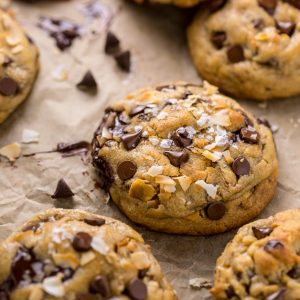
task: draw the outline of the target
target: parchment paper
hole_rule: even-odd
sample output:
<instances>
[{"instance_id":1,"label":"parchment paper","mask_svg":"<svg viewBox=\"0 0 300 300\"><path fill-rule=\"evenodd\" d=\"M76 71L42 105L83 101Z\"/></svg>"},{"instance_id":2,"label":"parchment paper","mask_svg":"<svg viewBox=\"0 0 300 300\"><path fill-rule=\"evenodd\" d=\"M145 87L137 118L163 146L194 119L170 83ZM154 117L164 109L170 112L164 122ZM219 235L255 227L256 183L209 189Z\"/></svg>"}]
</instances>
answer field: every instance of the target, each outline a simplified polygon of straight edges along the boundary
<instances>
[{"instance_id":1,"label":"parchment paper","mask_svg":"<svg viewBox=\"0 0 300 300\"><path fill-rule=\"evenodd\" d=\"M93 133L99 122L105 105L123 97L130 91L152 84L159 84L176 80L199 81L187 50L184 26L191 15L189 10L184 12L171 8L153 8L139 7L127 1L117 0L98 0L109 8L113 16L110 29L119 36L124 50L128 49L132 52L133 70L129 75L118 69L113 58L104 54L103 47L109 18L91 19L84 17L80 10L83 0L63 1L48 0L29 4L14 1L13 5L18 19L37 43L41 54L41 71L31 96L0 128L0 146L13 142L20 142L23 129L28 127L41 133L39 144L22 145L22 152L27 153L53 149L58 142L72 142L82 140L91 140ZM12 166L5 158L0 158L0 238L4 238L10 234L13 229L35 213L54 206L79 208L117 218L131 225L140 232L152 248L166 275L174 286L180 299L209 299L208 290L189 288L189 279L200 277L212 281L214 263L226 244L234 236L235 231L210 237L193 237L162 234L149 231L133 224L121 214L112 202L105 203L106 195L94 187L89 164L84 164L80 156L64 158L57 153L20 158ZM290 208L299 207L300 139L299 131L300 119L300 99L291 99L271 102L266 106L251 102L242 101L242 104L258 116L266 116L273 125L280 126L275 136L280 162L280 174L277 195L260 217L267 217L274 213ZM57 17L67 17L84 25L87 33L67 51L61 53L54 45L54 40L35 25L41 15ZM96 77L100 87L97 96L91 96L76 89L75 85L90 68ZM58 180L63 177L76 194L73 201L59 201L50 199ZM55 81L52 77L52 72L62 64L68 73L68 79L64 81ZM98 34L90 34L92 27Z\"/></svg>"}]
</instances>

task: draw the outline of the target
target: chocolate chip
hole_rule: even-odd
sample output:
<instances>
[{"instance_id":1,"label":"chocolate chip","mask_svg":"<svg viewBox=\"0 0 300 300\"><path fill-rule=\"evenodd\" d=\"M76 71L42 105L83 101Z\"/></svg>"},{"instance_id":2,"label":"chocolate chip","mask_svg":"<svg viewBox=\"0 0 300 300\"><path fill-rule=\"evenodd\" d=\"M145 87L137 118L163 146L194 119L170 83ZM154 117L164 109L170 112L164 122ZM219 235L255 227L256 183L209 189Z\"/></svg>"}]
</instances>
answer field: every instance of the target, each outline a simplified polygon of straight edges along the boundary
<instances>
[{"instance_id":1,"label":"chocolate chip","mask_svg":"<svg viewBox=\"0 0 300 300\"><path fill-rule=\"evenodd\" d=\"M118 50L120 43L119 39L117 38L115 34L109 31L107 34L105 45L105 49L104 47L105 53L109 54L113 54L114 53Z\"/></svg>"},{"instance_id":2,"label":"chocolate chip","mask_svg":"<svg viewBox=\"0 0 300 300\"><path fill-rule=\"evenodd\" d=\"M143 270L139 270L138 272L138 276L141 280L142 279L146 276L149 269L141 269Z\"/></svg>"},{"instance_id":3,"label":"chocolate chip","mask_svg":"<svg viewBox=\"0 0 300 300\"><path fill-rule=\"evenodd\" d=\"M227 37L226 32L222 31L216 31L212 33L211 37L211 41L216 48L218 49L222 49L224 46L224 42L226 41Z\"/></svg>"},{"instance_id":4,"label":"chocolate chip","mask_svg":"<svg viewBox=\"0 0 300 300\"><path fill-rule=\"evenodd\" d=\"M118 65L122 70L126 72L130 72L131 66L131 55L130 51L124 51L115 56L115 59Z\"/></svg>"},{"instance_id":5,"label":"chocolate chip","mask_svg":"<svg viewBox=\"0 0 300 300\"><path fill-rule=\"evenodd\" d=\"M76 300L98 300L97 296L90 293L81 293L76 295Z\"/></svg>"},{"instance_id":6,"label":"chocolate chip","mask_svg":"<svg viewBox=\"0 0 300 300\"><path fill-rule=\"evenodd\" d=\"M139 114L143 113L147 106L145 105L139 105L137 106L131 110L131 111L129 115L131 117L133 117Z\"/></svg>"},{"instance_id":7,"label":"chocolate chip","mask_svg":"<svg viewBox=\"0 0 300 300\"><path fill-rule=\"evenodd\" d=\"M39 229L41 227L41 223L39 222L35 222L37 223L33 223L26 226L22 228L23 233L24 232L32 230L34 232L36 232L38 228ZM1 300L1 297L0 299Z\"/></svg>"},{"instance_id":8,"label":"chocolate chip","mask_svg":"<svg viewBox=\"0 0 300 300\"><path fill-rule=\"evenodd\" d=\"M300 266L295 266L286 274L290 277L294 279L299 279L300 277Z\"/></svg>"},{"instance_id":9,"label":"chocolate chip","mask_svg":"<svg viewBox=\"0 0 300 300\"><path fill-rule=\"evenodd\" d=\"M172 138L176 145L180 147L186 147L192 144L193 140L192 139L188 137L188 133L185 128L181 127L182 128L178 128L172 135Z\"/></svg>"},{"instance_id":10,"label":"chocolate chip","mask_svg":"<svg viewBox=\"0 0 300 300\"><path fill-rule=\"evenodd\" d=\"M73 240L72 245L75 250L79 252L85 252L90 250L91 248L92 237L87 233L85 232L77 232Z\"/></svg>"},{"instance_id":11,"label":"chocolate chip","mask_svg":"<svg viewBox=\"0 0 300 300\"><path fill-rule=\"evenodd\" d=\"M258 0L258 2L259 6L260 6L264 9L271 15L273 15L275 11L277 4L278 0Z\"/></svg>"},{"instance_id":12,"label":"chocolate chip","mask_svg":"<svg viewBox=\"0 0 300 300\"><path fill-rule=\"evenodd\" d=\"M276 27L278 30L280 34L287 34L288 36L292 36L296 28L296 24L294 22L284 21L276 21Z\"/></svg>"},{"instance_id":13,"label":"chocolate chip","mask_svg":"<svg viewBox=\"0 0 300 300\"><path fill-rule=\"evenodd\" d=\"M99 179L98 183L99 183L100 188L104 189L105 191L109 191L109 190L111 186L114 181L113 171L112 168L105 158L101 156L98 156L98 154L95 154L93 157L93 164L96 169L97 174Z\"/></svg>"},{"instance_id":14,"label":"chocolate chip","mask_svg":"<svg viewBox=\"0 0 300 300\"><path fill-rule=\"evenodd\" d=\"M241 62L245 60L244 53L244 52L243 48L239 45L231 45L227 50L227 56L230 62L233 63L237 63Z\"/></svg>"},{"instance_id":15,"label":"chocolate chip","mask_svg":"<svg viewBox=\"0 0 300 300\"><path fill-rule=\"evenodd\" d=\"M89 225L94 226L99 226L99 227L105 224L105 219L100 218L96 218L97 217L93 218L85 218L84 221L86 223Z\"/></svg>"},{"instance_id":16,"label":"chocolate chip","mask_svg":"<svg viewBox=\"0 0 300 300\"><path fill-rule=\"evenodd\" d=\"M176 167L180 167L181 164L188 161L189 157L189 153L185 150L180 152L172 151L164 151L163 155L167 156L170 161L171 164Z\"/></svg>"},{"instance_id":17,"label":"chocolate chip","mask_svg":"<svg viewBox=\"0 0 300 300\"><path fill-rule=\"evenodd\" d=\"M245 142L252 144L257 144L259 140L259 134L255 131L257 130L252 130L252 128L246 127L244 128L242 128L240 132L240 138Z\"/></svg>"},{"instance_id":18,"label":"chocolate chip","mask_svg":"<svg viewBox=\"0 0 300 300\"><path fill-rule=\"evenodd\" d=\"M74 194L68 185L63 178L59 180L55 191L53 195L51 197L55 199L66 198L68 198L74 196Z\"/></svg>"},{"instance_id":19,"label":"chocolate chip","mask_svg":"<svg viewBox=\"0 0 300 300\"><path fill-rule=\"evenodd\" d=\"M136 278L132 280L131 280L127 287L127 291L128 295L133 299L131 300L142 300L146 299L147 295L147 287L143 281L140 279Z\"/></svg>"},{"instance_id":20,"label":"chocolate chip","mask_svg":"<svg viewBox=\"0 0 300 300\"><path fill-rule=\"evenodd\" d=\"M284 248L284 246L280 241L276 240L272 240L268 241L264 247L264 250L268 252L270 252L274 250L280 250Z\"/></svg>"},{"instance_id":21,"label":"chocolate chip","mask_svg":"<svg viewBox=\"0 0 300 300\"><path fill-rule=\"evenodd\" d=\"M81 80L77 85L77 88L84 91L93 91L93 92L97 91L98 85L97 87L97 83L91 71L87 71Z\"/></svg>"},{"instance_id":22,"label":"chocolate chip","mask_svg":"<svg viewBox=\"0 0 300 300\"><path fill-rule=\"evenodd\" d=\"M252 229L254 236L258 239L262 239L268 236L272 233L273 229L271 228L260 228L253 226Z\"/></svg>"},{"instance_id":23,"label":"chocolate chip","mask_svg":"<svg viewBox=\"0 0 300 300\"><path fill-rule=\"evenodd\" d=\"M108 298L112 296L112 295L108 280L107 280L106 276L102 276L98 275L91 283L90 288L90 292L95 294L98 293L105 298Z\"/></svg>"},{"instance_id":24,"label":"chocolate chip","mask_svg":"<svg viewBox=\"0 0 300 300\"><path fill-rule=\"evenodd\" d=\"M19 89L18 83L10 77L5 76L0 79L0 94L2 94L4 96L11 96L16 95Z\"/></svg>"},{"instance_id":25,"label":"chocolate chip","mask_svg":"<svg viewBox=\"0 0 300 300\"><path fill-rule=\"evenodd\" d=\"M266 298L266 300L285 300L285 295L286 289L284 288L280 288L278 291L273 293Z\"/></svg>"},{"instance_id":26,"label":"chocolate chip","mask_svg":"<svg viewBox=\"0 0 300 300\"><path fill-rule=\"evenodd\" d=\"M135 133L124 134L121 138L121 140L126 150L131 150L135 148L136 148L139 143L142 136L142 130L140 130Z\"/></svg>"},{"instance_id":27,"label":"chocolate chip","mask_svg":"<svg viewBox=\"0 0 300 300\"><path fill-rule=\"evenodd\" d=\"M288 3L298 9L300 9L300 1L298 0L282 0L287 3Z\"/></svg>"},{"instance_id":28,"label":"chocolate chip","mask_svg":"<svg viewBox=\"0 0 300 300\"><path fill-rule=\"evenodd\" d=\"M132 178L135 174L137 170L137 165L133 162L129 160L126 160L118 164L117 171L119 178L124 181L129 179Z\"/></svg>"},{"instance_id":29,"label":"chocolate chip","mask_svg":"<svg viewBox=\"0 0 300 300\"><path fill-rule=\"evenodd\" d=\"M224 7L227 2L227 0L212 0L211 2L210 0L209 8L211 12L215 12L223 7Z\"/></svg>"},{"instance_id":30,"label":"chocolate chip","mask_svg":"<svg viewBox=\"0 0 300 300\"><path fill-rule=\"evenodd\" d=\"M232 168L235 174L240 177L246 175L248 175L250 171L250 165L248 161L245 157L237 157L232 164Z\"/></svg>"},{"instance_id":31,"label":"chocolate chip","mask_svg":"<svg viewBox=\"0 0 300 300\"><path fill-rule=\"evenodd\" d=\"M218 220L220 219L225 215L226 209L224 202L220 201L216 202L215 202L208 205L206 209L206 213L208 218L212 220Z\"/></svg>"}]
</instances>

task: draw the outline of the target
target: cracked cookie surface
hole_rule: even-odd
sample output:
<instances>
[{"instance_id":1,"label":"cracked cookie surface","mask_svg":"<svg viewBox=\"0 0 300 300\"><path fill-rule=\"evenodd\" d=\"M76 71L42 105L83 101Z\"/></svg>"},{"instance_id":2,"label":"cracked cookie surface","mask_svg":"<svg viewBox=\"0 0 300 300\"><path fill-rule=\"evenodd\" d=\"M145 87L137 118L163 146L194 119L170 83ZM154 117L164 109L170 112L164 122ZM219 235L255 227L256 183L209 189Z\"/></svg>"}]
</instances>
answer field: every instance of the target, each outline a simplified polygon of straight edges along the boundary
<instances>
[{"instance_id":1,"label":"cracked cookie surface","mask_svg":"<svg viewBox=\"0 0 300 300\"><path fill-rule=\"evenodd\" d=\"M30 92L34 83L39 68L38 57L38 50L31 40L24 32L16 21L8 14L0 9L0 124L16 109L16 107L24 101Z\"/></svg>"},{"instance_id":2,"label":"cracked cookie surface","mask_svg":"<svg viewBox=\"0 0 300 300\"><path fill-rule=\"evenodd\" d=\"M132 0L135 2L141 4L145 3L158 4L162 4L175 5L181 7L192 7L205 0Z\"/></svg>"},{"instance_id":3,"label":"cracked cookie surface","mask_svg":"<svg viewBox=\"0 0 300 300\"><path fill-rule=\"evenodd\" d=\"M241 228L233 239L226 247L223 253L218 260L215 271L215 283L212 292L216 299L237 300L237 299L256 300L297 300L300 296L300 258L299 254L300 228L300 209L281 212L269 218L256 221L246 225Z\"/></svg>"},{"instance_id":4,"label":"cracked cookie surface","mask_svg":"<svg viewBox=\"0 0 300 300\"><path fill-rule=\"evenodd\" d=\"M258 121L233 100L219 93L217 88L205 82L199 85L182 82L153 88L142 89L107 108L103 119L95 135L93 146L93 163L98 175L100 187L109 192L113 200L126 215L134 221L155 230L174 233L199 234L212 234L225 231L245 223L260 213L272 198L276 185L278 164L271 131L262 121Z\"/></svg>"},{"instance_id":5,"label":"cracked cookie surface","mask_svg":"<svg viewBox=\"0 0 300 300\"><path fill-rule=\"evenodd\" d=\"M0 242L0 298L14 300L52 300L56 299L69 300L100 300L104 299L119 300L173 300L177 299L172 288L163 275L159 265L151 253L150 247L145 244L141 236L135 231L125 224L113 219L77 210L51 209L35 216L4 241Z\"/></svg>"},{"instance_id":6,"label":"cracked cookie surface","mask_svg":"<svg viewBox=\"0 0 300 300\"><path fill-rule=\"evenodd\" d=\"M300 73L299 68L300 60L299 56L300 40L300 2L289 0L219 0L214 7L201 8L192 23L188 31L189 46L194 63L199 72L205 79L218 86L223 90L234 96L262 100L294 96L300 94Z\"/></svg>"}]
</instances>

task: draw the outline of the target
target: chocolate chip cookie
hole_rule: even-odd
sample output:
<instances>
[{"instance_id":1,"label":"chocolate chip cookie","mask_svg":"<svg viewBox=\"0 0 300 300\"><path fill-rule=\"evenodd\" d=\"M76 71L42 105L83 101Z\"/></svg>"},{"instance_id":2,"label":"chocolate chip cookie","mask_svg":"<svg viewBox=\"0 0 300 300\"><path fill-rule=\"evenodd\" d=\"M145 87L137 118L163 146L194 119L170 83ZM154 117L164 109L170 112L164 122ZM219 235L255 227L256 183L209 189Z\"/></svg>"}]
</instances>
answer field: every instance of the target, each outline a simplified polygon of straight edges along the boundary
<instances>
[{"instance_id":1,"label":"chocolate chip cookie","mask_svg":"<svg viewBox=\"0 0 300 300\"><path fill-rule=\"evenodd\" d=\"M173 300L177 299L174 292L162 273L159 264L152 255L149 246L145 245L141 236L127 225L113 219L92 214L83 211L75 210L51 209L34 217L4 241L0 243L0 299L21 300L21 299L44 300L60 299L64 300L98 300L102 299L139 300Z\"/></svg>"},{"instance_id":2,"label":"chocolate chip cookie","mask_svg":"<svg viewBox=\"0 0 300 300\"><path fill-rule=\"evenodd\" d=\"M233 100L219 93L217 88L205 82L201 84L191 84L184 82L143 89L106 109L103 119L95 134L93 146L93 164L99 177L99 185L110 193L113 200L126 215L134 221L155 230L164 232L207 235L225 231L245 223L260 213L272 198L275 190L278 169L276 154L271 131L265 124L257 120Z\"/></svg>"},{"instance_id":3,"label":"chocolate chip cookie","mask_svg":"<svg viewBox=\"0 0 300 300\"><path fill-rule=\"evenodd\" d=\"M300 62L299 52L300 44L299 34L300 22L300 2L291 0L215 0L207 3L206 10L202 8L196 16L188 31L189 46L194 63L200 74L206 79L228 93L237 97L248 98L259 100L294 96L300 94L300 72L298 66Z\"/></svg>"},{"instance_id":4,"label":"chocolate chip cookie","mask_svg":"<svg viewBox=\"0 0 300 300\"><path fill-rule=\"evenodd\" d=\"M294 300L300 299L300 259L299 252L300 230L300 208L279 213L269 218L256 221L242 227L231 242L227 246L218 261L215 271L215 281L213 289L211 290L216 299L229 299Z\"/></svg>"},{"instance_id":5,"label":"chocolate chip cookie","mask_svg":"<svg viewBox=\"0 0 300 300\"><path fill-rule=\"evenodd\" d=\"M0 124L15 110L17 106L25 100L32 88L39 68L38 57L38 50L31 40L23 31L14 19L8 14L0 9Z\"/></svg>"},{"instance_id":6,"label":"chocolate chip cookie","mask_svg":"<svg viewBox=\"0 0 300 300\"><path fill-rule=\"evenodd\" d=\"M133 0L137 3L141 4L145 3L158 4L162 4L175 5L181 7L192 7L205 0Z\"/></svg>"}]
</instances>

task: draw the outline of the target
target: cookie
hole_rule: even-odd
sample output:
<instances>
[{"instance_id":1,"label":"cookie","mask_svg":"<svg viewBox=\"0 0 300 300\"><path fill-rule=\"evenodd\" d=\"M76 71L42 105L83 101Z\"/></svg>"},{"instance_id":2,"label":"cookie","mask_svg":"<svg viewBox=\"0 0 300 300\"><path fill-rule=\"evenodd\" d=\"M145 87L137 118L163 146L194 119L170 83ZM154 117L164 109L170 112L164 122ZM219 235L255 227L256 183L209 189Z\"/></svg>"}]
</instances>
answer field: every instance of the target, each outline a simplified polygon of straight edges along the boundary
<instances>
[{"instance_id":1,"label":"cookie","mask_svg":"<svg viewBox=\"0 0 300 300\"><path fill-rule=\"evenodd\" d=\"M300 230L300 209L288 210L277 214L269 218L256 221L246 225L241 228L233 239L226 247L223 253L218 260L215 271L215 279L214 286L211 291L214 296L218 299L224 299L228 300L232 299L267 300L297 300L300 296L300 261L299 252Z\"/></svg>"},{"instance_id":2,"label":"cookie","mask_svg":"<svg viewBox=\"0 0 300 300\"><path fill-rule=\"evenodd\" d=\"M195 65L202 77L216 85L222 90L236 97L263 100L294 96L300 94L300 79L298 66L300 62L299 52L300 42L299 34L300 22L300 8L299 1L285 0L221 0L212 2L213 6L208 3L206 8L199 11L188 30L188 38L190 51Z\"/></svg>"},{"instance_id":3,"label":"cookie","mask_svg":"<svg viewBox=\"0 0 300 300\"><path fill-rule=\"evenodd\" d=\"M132 0L139 4L147 3L154 4L162 4L175 5L179 7L192 7L205 0Z\"/></svg>"},{"instance_id":4,"label":"cookie","mask_svg":"<svg viewBox=\"0 0 300 300\"><path fill-rule=\"evenodd\" d=\"M162 273L159 265L151 253L149 246L145 245L141 236L135 231L125 224L113 219L77 210L51 209L35 216L4 241L0 243L0 298L14 300L26 299L39 300L99 300L103 299L138 300L173 300L177 299L174 292Z\"/></svg>"},{"instance_id":5,"label":"cookie","mask_svg":"<svg viewBox=\"0 0 300 300\"><path fill-rule=\"evenodd\" d=\"M142 89L107 108L101 124L96 132L93 147L93 161L99 180L99 185L110 193L112 199L131 220L155 230L164 232L207 235L222 232L245 223L260 213L272 198L275 190L278 166L271 130L264 124L258 121L233 100L219 93L217 88L205 82L199 85L182 82L153 88Z\"/></svg>"},{"instance_id":6,"label":"cookie","mask_svg":"<svg viewBox=\"0 0 300 300\"><path fill-rule=\"evenodd\" d=\"M26 98L30 92L34 83L39 68L37 47L33 44L32 40L28 37L13 18L8 14L0 9L0 123L2 123Z\"/></svg>"}]
</instances>

